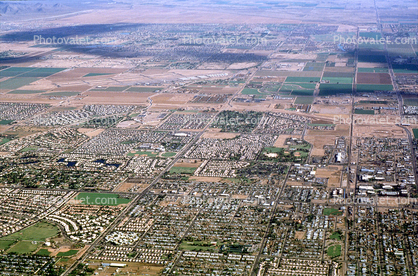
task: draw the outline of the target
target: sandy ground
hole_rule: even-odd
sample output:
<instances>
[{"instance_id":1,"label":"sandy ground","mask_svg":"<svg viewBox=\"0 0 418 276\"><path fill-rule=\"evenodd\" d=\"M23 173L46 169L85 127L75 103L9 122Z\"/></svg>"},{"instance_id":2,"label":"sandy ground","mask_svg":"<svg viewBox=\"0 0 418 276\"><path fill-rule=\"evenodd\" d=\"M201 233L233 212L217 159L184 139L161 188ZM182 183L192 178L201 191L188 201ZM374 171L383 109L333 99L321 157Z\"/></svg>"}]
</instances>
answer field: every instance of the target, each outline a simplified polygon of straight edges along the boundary
<instances>
[{"instance_id":1,"label":"sandy ground","mask_svg":"<svg viewBox=\"0 0 418 276\"><path fill-rule=\"evenodd\" d=\"M407 138L407 135L403 129L397 126L391 125L355 125L354 128L353 132L353 136L358 137L368 137L389 138Z\"/></svg>"},{"instance_id":2,"label":"sandy ground","mask_svg":"<svg viewBox=\"0 0 418 276\"><path fill-rule=\"evenodd\" d=\"M308 130L304 138L307 141L313 145L313 148L311 154L313 156L323 156L324 152L323 147L326 145L335 145L335 139L340 136L349 136L349 131L350 125L337 125L335 130L328 131L314 130Z\"/></svg>"},{"instance_id":3,"label":"sandy ground","mask_svg":"<svg viewBox=\"0 0 418 276\"><path fill-rule=\"evenodd\" d=\"M351 110L351 105L345 105L333 106L322 104L314 104L313 106L312 104L311 112L316 112L320 114L329 114L333 115L350 114Z\"/></svg>"},{"instance_id":4,"label":"sandy ground","mask_svg":"<svg viewBox=\"0 0 418 276\"><path fill-rule=\"evenodd\" d=\"M90 138L94 137L98 135L104 131L104 129L99 129L83 128L78 128L78 131L81 133L86 135Z\"/></svg>"},{"instance_id":5,"label":"sandy ground","mask_svg":"<svg viewBox=\"0 0 418 276\"><path fill-rule=\"evenodd\" d=\"M224 178L218 177L209 177L193 176L188 179L194 181L207 182L226 182Z\"/></svg>"},{"instance_id":6,"label":"sandy ground","mask_svg":"<svg viewBox=\"0 0 418 276\"><path fill-rule=\"evenodd\" d=\"M183 94L179 93L175 94L173 93L169 93L171 94L160 94L152 98L153 102L153 104L160 105L179 104L184 104L191 100L195 95L196 94ZM140 93L143 94L145 93Z\"/></svg>"},{"instance_id":7,"label":"sandy ground","mask_svg":"<svg viewBox=\"0 0 418 276\"><path fill-rule=\"evenodd\" d=\"M304 231L295 231L295 239L303 240L305 237L306 232Z\"/></svg>"},{"instance_id":8,"label":"sandy ground","mask_svg":"<svg viewBox=\"0 0 418 276\"><path fill-rule=\"evenodd\" d=\"M198 159L181 159L173 165L175 166L173 167L186 167L195 168L199 167L202 163L202 161Z\"/></svg>"},{"instance_id":9,"label":"sandy ground","mask_svg":"<svg viewBox=\"0 0 418 276\"><path fill-rule=\"evenodd\" d=\"M296 138L300 139L302 137L299 135L279 135L279 136L275 142L273 146L276 147L286 147L285 142L287 138Z\"/></svg>"},{"instance_id":10,"label":"sandy ground","mask_svg":"<svg viewBox=\"0 0 418 276\"><path fill-rule=\"evenodd\" d=\"M84 98L76 102L86 104L135 104L139 105L148 106L147 98L154 93L135 93L113 92L105 92L89 91L83 94Z\"/></svg>"},{"instance_id":11,"label":"sandy ground","mask_svg":"<svg viewBox=\"0 0 418 276\"><path fill-rule=\"evenodd\" d=\"M321 178L328 178L328 188L333 188L340 187L341 179L341 172L343 168L342 166L327 166L329 167L322 168L318 168L316 172L316 177Z\"/></svg>"},{"instance_id":12,"label":"sandy ground","mask_svg":"<svg viewBox=\"0 0 418 276\"><path fill-rule=\"evenodd\" d=\"M232 133L213 131L218 129L210 129L209 131L205 132L202 136L202 138L206 138L221 139L231 139L236 137L239 136L239 133Z\"/></svg>"}]
</instances>

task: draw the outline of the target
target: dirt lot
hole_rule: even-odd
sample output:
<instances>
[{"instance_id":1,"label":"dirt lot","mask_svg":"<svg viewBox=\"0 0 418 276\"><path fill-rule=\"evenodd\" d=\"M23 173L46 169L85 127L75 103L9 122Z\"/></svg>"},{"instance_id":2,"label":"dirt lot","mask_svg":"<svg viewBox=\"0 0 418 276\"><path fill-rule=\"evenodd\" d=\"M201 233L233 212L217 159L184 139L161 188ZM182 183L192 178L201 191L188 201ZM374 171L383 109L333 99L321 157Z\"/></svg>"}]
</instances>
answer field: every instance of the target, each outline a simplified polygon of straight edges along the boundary
<instances>
[{"instance_id":1,"label":"dirt lot","mask_svg":"<svg viewBox=\"0 0 418 276\"><path fill-rule=\"evenodd\" d=\"M300 139L302 137L299 135L279 135L279 136L275 142L273 146L276 147L283 147L285 146L285 142L287 138L296 138Z\"/></svg>"},{"instance_id":2,"label":"dirt lot","mask_svg":"<svg viewBox=\"0 0 418 276\"><path fill-rule=\"evenodd\" d=\"M238 88L236 87L232 87L227 86L223 87L207 87L201 88L200 93L205 94L232 94L236 93Z\"/></svg>"},{"instance_id":3,"label":"dirt lot","mask_svg":"<svg viewBox=\"0 0 418 276\"><path fill-rule=\"evenodd\" d=\"M325 67L325 72L332 72L349 73L354 73L354 68L350 67ZM335 59L334 62L339 60L337 59ZM332 57L334 56L329 56Z\"/></svg>"},{"instance_id":4,"label":"dirt lot","mask_svg":"<svg viewBox=\"0 0 418 276\"><path fill-rule=\"evenodd\" d=\"M210 128L209 131L205 132L202 136L202 138L206 138L221 139L231 139L236 137L240 134L238 133L234 133L220 132L220 129L214 128Z\"/></svg>"},{"instance_id":5,"label":"dirt lot","mask_svg":"<svg viewBox=\"0 0 418 276\"><path fill-rule=\"evenodd\" d=\"M16 126L6 131L5 134L8 134L17 135L19 138L34 134L41 132L45 132L53 128L49 127L32 127L20 126Z\"/></svg>"},{"instance_id":6,"label":"dirt lot","mask_svg":"<svg viewBox=\"0 0 418 276\"><path fill-rule=\"evenodd\" d=\"M343 168L342 166L327 166L329 167L322 168L318 168L316 172L316 177L323 178L328 178L328 183L327 187L329 188L333 188L340 187L341 179L341 172Z\"/></svg>"},{"instance_id":7,"label":"dirt lot","mask_svg":"<svg viewBox=\"0 0 418 276\"><path fill-rule=\"evenodd\" d=\"M182 105L186 103L191 100L196 95L194 94L182 94L180 93L174 94L169 93L171 94L161 94L157 95L152 98L153 102L153 104L158 105L163 105L167 106L171 104L178 105ZM146 93L140 93L142 94L140 95L144 94Z\"/></svg>"},{"instance_id":8,"label":"dirt lot","mask_svg":"<svg viewBox=\"0 0 418 276\"><path fill-rule=\"evenodd\" d=\"M194 176L189 178L189 180L195 181L206 182L227 182L226 179L219 177L207 177Z\"/></svg>"},{"instance_id":9,"label":"dirt lot","mask_svg":"<svg viewBox=\"0 0 418 276\"><path fill-rule=\"evenodd\" d=\"M92 260L88 261L90 268L96 269L97 275L101 276L122 275L147 275L151 276L155 275L160 275L160 272L163 270L164 266L156 266L147 264L139 263L129 263L123 262L128 265L123 268L109 267L103 268L103 270L97 270L97 268L101 267L101 263L96 260Z\"/></svg>"},{"instance_id":10,"label":"dirt lot","mask_svg":"<svg viewBox=\"0 0 418 276\"><path fill-rule=\"evenodd\" d=\"M125 182L116 187L117 188L113 191L116 192L129 192L129 190L135 187L135 191L136 193L140 193L146 188L150 185L149 184L145 184L139 183L141 184L129 182Z\"/></svg>"},{"instance_id":11,"label":"dirt lot","mask_svg":"<svg viewBox=\"0 0 418 276\"><path fill-rule=\"evenodd\" d=\"M325 154L323 149L324 145L331 145L335 144L336 137L343 136L349 136L349 131L350 125L337 125L335 130L328 131L314 130L308 130L304 138L307 141L313 145L313 148L311 154L313 156L322 156Z\"/></svg>"},{"instance_id":12,"label":"dirt lot","mask_svg":"<svg viewBox=\"0 0 418 276\"><path fill-rule=\"evenodd\" d=\"M202 163L202 160L198 159L180 159L179 161L174 164L174 167L186 167L195 168L199 167Z\"/></svg>"},{"instance_id":13,"label":"dirt lot","mask_svg":"<svg viewBox=\"0 0 418 276\"><path fill-rule=\"evenodd\" d=\"M80 128L77 130L81 133L86 135L90 138L94 137L98 135L104 131L104 129L98 129L84 128Z\"/></svg>"},{"instance_id":14,"label":"dirt lot","mask_svg":"<svg viewBox=\"0 0 418 276\"><path fill-rule=\"evenodd\" d=\"M327 115L325 114L336 115L346 115L350 113L351 111L351 105L344 105L332 106L324 104L314 104L313 106L312 104L311 112L318 112L316 113Z\"/></svg>"},{"instance_id":15,"label":"dirt lot","mask_svg":"<svg viewBox=\"0 0 418 276\"><path fill-rule=\"evenodd\" d=\"M372 136L379 138L407 138L407 135L404 130L399 127L391 125L384 126L378 125L355 125L353 131L353 136L358 137L374 137Z\"/></svg>"},{"instance_id":16,"label":"dirt lot","mask_svg":"<svg viewBox=\"0 0 418 276\"><path fill-rule=\"evenodd\" d=\"M305 238L306 232L304 231L296 231L295 234L295 238L301 240L303 240Z\"/></svg>"},{"instance_id":17,"label":"dirt lot","mask_svg":"<svg viewBox=\"0 0 418 276\"><path fill-rule=\"evenodd\" d=\"M359 68L387 68L387 64L385 63L377 63L363 62L359 62L358 65Z\"/></svg>"},{"instance_id":18,"label":"dirt lot","mask_svg":"<svg viewBox=\"0 0 418 276\"><path fill-rule=\"evenodd\" d=\"M104 92L90 91L83 94L84 98L76 102L87 104L135 104L147 106L148 104L146 99L150 96L154 93L135 93L113 92Z\"/></svg>"},{"instance_id":19,"label":"dirt lot","mask_svg":"<svg viewBox=\"0 0 418 276\"><path fill-rule=\"evenodd\" d=\"M109 75L94 76L88 77L84 77L83 80L87 81L99 78L108 78L115 74L121 73L128 69L124 69L102 68L75 68L75 69L63 71L48 77L49 80L56 82L63 82L74 79L79 78L81 78L86 75L90 73L109 74Z\"/></svg>"}]
</instances>

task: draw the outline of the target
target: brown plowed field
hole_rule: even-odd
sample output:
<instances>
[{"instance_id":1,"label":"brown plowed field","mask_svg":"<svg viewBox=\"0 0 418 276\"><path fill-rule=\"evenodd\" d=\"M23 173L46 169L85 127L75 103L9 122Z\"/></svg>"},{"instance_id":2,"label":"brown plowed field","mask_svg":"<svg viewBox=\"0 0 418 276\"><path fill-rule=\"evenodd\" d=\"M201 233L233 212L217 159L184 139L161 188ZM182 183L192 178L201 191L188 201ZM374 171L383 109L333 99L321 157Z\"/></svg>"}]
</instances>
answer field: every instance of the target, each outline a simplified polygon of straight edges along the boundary
<instances>
[{"instance_id":1,"label":"brown plowed field","mask_svg":"<svg viewBox=\"0 0 418 276\"><path fill-rule=\"evenodd\" d=\"M388 73L358 73L357 76L357 83L362 84L392 84L390 76Z\"/></svg>"}]
</instances>

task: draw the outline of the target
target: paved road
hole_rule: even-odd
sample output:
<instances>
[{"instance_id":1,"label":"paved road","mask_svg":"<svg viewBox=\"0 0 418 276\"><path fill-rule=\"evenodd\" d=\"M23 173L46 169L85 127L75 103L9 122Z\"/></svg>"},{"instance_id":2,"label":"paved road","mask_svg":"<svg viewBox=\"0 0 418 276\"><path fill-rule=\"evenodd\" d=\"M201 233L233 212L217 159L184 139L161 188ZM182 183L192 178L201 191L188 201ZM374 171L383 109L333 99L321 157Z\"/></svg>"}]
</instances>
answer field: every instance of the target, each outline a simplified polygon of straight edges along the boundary
<instances>
[{"instance_id":1,"label":"paved road","mask_svg":"<svg viewBox=\"0 0 418 276\"><path fill-rule=\"evenodd\" d=\"M272 222L274 218L275 211L278 205L279 199L283 191L287 181L292 165L288 164L289 167L286 175L284 179L281 187L274 200L274 205L271 211L271 216L265 234L261 243L259 253L258 253L253 265L251 275L257 275L256 269L258 264L260 260L260 258L263 253L264 248L266 243L268 234L269 234Z\"/></svg>"}]
</instances>

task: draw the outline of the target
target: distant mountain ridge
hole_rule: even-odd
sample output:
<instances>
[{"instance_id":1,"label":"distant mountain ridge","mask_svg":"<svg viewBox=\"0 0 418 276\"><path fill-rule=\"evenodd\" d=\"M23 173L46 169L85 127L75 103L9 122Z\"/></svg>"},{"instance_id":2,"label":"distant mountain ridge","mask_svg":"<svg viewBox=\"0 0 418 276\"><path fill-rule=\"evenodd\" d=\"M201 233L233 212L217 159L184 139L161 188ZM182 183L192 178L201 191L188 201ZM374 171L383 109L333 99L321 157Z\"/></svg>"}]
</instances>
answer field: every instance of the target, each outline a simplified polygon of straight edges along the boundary
<instances>
[{"instance_id":1,"label":"distant mountain ridge","mask_svg":"<svg viewBox=\"0 0 418 276\"><path fill-rule=\"evenodd\" d=\"M59 12L64 10L68 7L60 3L45 3L26 1L0 1L0 14L5 15L16 15L30 13L32 14L37 13L44 13Z\"/></svg>"}]
</instances>

